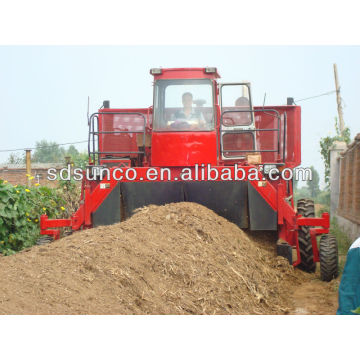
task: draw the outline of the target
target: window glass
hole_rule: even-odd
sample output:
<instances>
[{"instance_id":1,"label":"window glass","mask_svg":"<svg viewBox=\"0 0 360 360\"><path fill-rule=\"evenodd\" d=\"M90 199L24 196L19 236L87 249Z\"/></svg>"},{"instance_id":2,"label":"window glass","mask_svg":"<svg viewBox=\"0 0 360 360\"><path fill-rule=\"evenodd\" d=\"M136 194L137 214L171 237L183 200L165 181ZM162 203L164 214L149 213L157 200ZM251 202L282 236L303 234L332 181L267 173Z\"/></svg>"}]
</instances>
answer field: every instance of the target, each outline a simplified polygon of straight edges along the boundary
<instances>
[{"instance_id":1,"label":"window glass","mask_svg":"<svg viewBox=\"0 0 360 360\"><path fill-rule=\"evenodd\" d=\"M157 80L155 87L154 116L153 125L154 123L154 130L163 131L208 131L214 129L213 94L212 83L209 79L193 80Z\"/></svg>"},{"instance_id":2,"label":"window glass","mask_svg":"<svg viewBox=\"0 0 360 360\"><path fill-rule=\"evenodd\" d=\"M251 108L251 104L249 92L249 89L247 85L237 84L232 85L230 84L222 86L221 91L221 110L223 115L222 120L223 125L228 126L244 126L252 124Z\"/></svg>"}]
</instances>

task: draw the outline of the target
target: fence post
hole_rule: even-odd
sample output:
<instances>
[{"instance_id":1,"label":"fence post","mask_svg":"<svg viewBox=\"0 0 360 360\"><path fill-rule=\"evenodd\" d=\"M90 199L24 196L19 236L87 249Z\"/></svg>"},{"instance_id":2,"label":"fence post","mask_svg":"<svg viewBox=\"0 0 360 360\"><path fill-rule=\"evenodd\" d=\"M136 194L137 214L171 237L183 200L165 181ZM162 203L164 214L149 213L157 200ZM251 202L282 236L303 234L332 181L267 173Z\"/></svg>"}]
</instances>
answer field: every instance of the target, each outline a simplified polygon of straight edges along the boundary
<instances>
[{"instance_id":1,"label":"fence post","mask_svg":"<svg viewBox=\"0 0 360 360\"><path fill-rule=\"evenodd\" d=\"M26 149L26 174L30 175L30 176L27 176L27 184L29 188L31 185L31 179L30 179L31 173L31 151L30 149Z\"/></svg>"}]
</instances>

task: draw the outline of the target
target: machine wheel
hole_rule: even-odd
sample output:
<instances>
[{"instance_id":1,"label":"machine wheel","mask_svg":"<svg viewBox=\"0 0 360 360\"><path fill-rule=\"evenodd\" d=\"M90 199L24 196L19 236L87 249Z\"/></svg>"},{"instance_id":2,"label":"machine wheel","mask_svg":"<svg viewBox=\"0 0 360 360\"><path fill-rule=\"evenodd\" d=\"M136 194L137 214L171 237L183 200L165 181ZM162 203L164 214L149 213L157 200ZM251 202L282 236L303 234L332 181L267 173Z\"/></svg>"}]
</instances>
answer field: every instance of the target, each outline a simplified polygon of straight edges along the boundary
<instances>
[{"instance_id":1,"label":"machine wheel","mask_svg":"<svg viewBox=\"0 0 360 360\"><path fill-rule=\"evenodd\" d=\"M299 264L299 268L307 272L315 272L316 268L316 264L313 259L313 252L311 239L310 234L310 226L299 226L298 236L299 244L301 259L301 263ZM315 211L314 204L313 200L307 199L299 199L297 203L297 213L305 217L315 217Z\"/></svg>"},{"instance_id":2,"label":"machine wheel","mask_svg":"<svg viewBox=\"0 0 360 360\"><path fill-rule=\"evenodd\" d=\"M325 234L321 236L319 248L320 266L320 272L321 280L326 281L330 281L338 276L338 244L335 236L330 234Z\"/></svg>"},{"instance_id":3,"label":"machine wheel","mask_svg":"<svg viewBox=\"0 0 360 360\"><path fill-rule=\"evenodd\" d=\"M53 241L53 238L51 236L45 235L43 236L41 236L38 240L37 238L36 245L42 245L47 244Z\"/></svg>"}]
</instances>

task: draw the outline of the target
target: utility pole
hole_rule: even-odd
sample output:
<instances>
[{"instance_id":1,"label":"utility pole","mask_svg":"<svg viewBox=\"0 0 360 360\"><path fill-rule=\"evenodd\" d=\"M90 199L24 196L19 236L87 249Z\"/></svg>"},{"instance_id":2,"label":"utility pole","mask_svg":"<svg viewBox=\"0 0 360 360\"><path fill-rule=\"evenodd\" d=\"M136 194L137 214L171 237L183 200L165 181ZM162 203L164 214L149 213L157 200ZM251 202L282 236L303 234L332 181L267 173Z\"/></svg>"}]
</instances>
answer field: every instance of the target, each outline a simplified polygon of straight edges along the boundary
<instances>
[{"instance_id":1,"label":"utility pole","mask_svg":"<svg viewBox=\"0 0 360 360\"><path fill-rule=\"evenodd\" d=\"M335 85L336 89L337 105L338 110L339 122L340 134L343 135L344 128L344 124L342 107L341 103L340 86L338 81L338 77L337 66L335 62L333 65L334 69Z\"/></svg>"},{"instance_id":2,"label":"utility pole","mask_svg":"<svg viewBox=\"0 0 360 360\"><path fill-rule=\"evenodd\" d=\"M31 150L26 150L26 172L29 176L27 178L28 185L30 188L31 184L31 178L30 180L31 173Z\"/></svg>"}]
</instances>

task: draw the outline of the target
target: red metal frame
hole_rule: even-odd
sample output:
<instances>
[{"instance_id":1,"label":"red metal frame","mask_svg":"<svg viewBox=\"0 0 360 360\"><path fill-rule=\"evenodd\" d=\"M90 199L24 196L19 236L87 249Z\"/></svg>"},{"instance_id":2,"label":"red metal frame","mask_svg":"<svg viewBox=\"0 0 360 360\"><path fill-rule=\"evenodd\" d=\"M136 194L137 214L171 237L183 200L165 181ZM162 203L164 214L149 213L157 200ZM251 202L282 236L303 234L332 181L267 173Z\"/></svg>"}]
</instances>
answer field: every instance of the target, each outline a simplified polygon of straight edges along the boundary
<instances>
[{"instance_id":1,"label":"red metal frame","mask_svg":"<svg viewBox=\"0 0 360 360\"><path fill-rule=\"evenodd\" d=\"M152 108L142 109L103 109L102 112L109 112L120 111L126 113L137 112L146 115L146 134L152 136L152 146L145 146L145 155L142 163L135 167L138 175L134 181L146 181L146 172L149 167L171 167L173 178L178 177L184 167L191 167L197 164L209 164L220 171L225 167L229 168L234 174L234 164L244 169L246 173L257 165L249 165L246 160L223 160L220 155L220 117L221 111L218 101L219 88L216 80L219 76L217 72L213 73L205 73L205 68L182 69L162 69L162 73L154 76L155 81L159 79L175 79L208 78L213 81L215 95L214 99L215 127L214 131L200 132L152 133ZM330 223L329 214L324 212L320 218L306 218L298 215L294 208L292 183L284 180L272 181L265 179L260 181L248 180L257 191L277 214L278 222L278 238L286 242L297 251L297 260L292 264L296 267L301 261L298 237L299 226L311 226L310 232L315 262L319 261L319 254L316 237L329 232ZM53 236L55 240L60 238L60 232L59 228L68 227L74 231L92 227L92 215L119 182L112 177L108 180L95 181L83 181L82 187L81 204L79 208L70 219L49 219L45 214L40 217L40 234ZM301 111L299 106L278 106L272 107L266 106L264 110L276 109L282 117L287 116L287 124L282 123L280 131L285 131L287 142L281 146L286 146L284 167L293 168L300 165L301 159L301 123L300 119ZM260 114L255 116L255 124L260 127L262 123L269 122L268 114L263 116ZM99 149L101 149L106 139L106 135L99 140ZM119 164L129 166L130 160L119 162ZM189 152L189 143L194 148L192 153ZM133 135L131 147L135 144L136 139ZM264 154L264 159L271 159L270 155ZM271 160L277 161L278 155ZM134 156L132 161L137 161ZM103 129L101 123L99 129ZM184 143L188 144L185 148Z\"/></svg>"}]
</instances>

